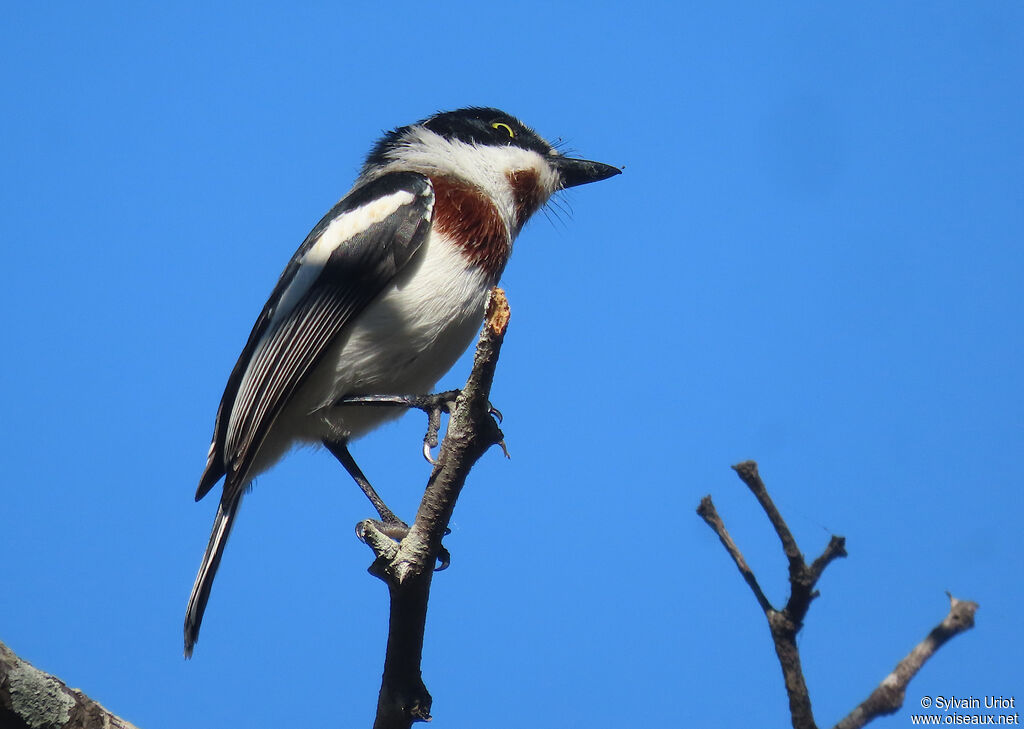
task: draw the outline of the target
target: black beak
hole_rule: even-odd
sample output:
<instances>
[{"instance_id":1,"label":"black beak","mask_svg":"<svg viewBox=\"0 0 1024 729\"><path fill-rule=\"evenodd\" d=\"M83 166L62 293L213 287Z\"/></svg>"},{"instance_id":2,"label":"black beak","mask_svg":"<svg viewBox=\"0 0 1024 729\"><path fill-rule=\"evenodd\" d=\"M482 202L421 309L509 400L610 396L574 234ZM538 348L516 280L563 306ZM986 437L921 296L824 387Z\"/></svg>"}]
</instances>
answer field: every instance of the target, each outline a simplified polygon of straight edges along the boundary
<instances>
[{"instance_id":1,"label":"black beak","mask_svg":"<svg viewBox=\"0 0 1024 729\"><path fill-rule=\"evenodd\" d=\"M584 184L600 181L621 173L621 169L603 163L579 159L569 158L558 155L549 155L546 160L559 172L561 181L560 190Z\"/></svg>"}]
</instances>

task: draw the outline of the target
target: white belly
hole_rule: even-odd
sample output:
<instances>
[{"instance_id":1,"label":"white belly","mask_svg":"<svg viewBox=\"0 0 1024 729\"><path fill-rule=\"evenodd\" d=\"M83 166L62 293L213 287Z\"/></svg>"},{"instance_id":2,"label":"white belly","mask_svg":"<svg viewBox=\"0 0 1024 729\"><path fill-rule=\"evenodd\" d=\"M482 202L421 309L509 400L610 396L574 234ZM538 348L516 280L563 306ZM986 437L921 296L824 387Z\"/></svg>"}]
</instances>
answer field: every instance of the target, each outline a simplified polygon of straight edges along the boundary
<instances>
[{"instance_id":1,"label":"white belly","mask_svg":"<svg viewBox=\"0 0 1024 729\"><path fill-rule=\"evenodd\" d=\"M254 461L253 476L269 468L296 443L359 437L382 423L402 415L403 408L380 406L331 407L339 398L354 394L427 394L472 342L482 322L490 282L484 273L467 263L463 255L444 237L432 232L425 244L394 283L349 325L347 334L335 341L275 422Z\"/></svg>"}]
</instances>

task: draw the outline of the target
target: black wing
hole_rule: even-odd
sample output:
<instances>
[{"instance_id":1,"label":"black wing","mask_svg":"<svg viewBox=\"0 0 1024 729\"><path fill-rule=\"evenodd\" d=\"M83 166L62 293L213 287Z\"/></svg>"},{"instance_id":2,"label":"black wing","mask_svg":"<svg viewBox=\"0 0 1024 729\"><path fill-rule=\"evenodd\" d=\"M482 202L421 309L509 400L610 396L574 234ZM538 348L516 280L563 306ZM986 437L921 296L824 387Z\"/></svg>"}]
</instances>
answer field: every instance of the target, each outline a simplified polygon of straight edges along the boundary
<instances>
[{"instance_id":1,"label":"black wing","mask_svg":"<svg viewBox=\"0 0 1024 729\"><path fill-rule=\"evenodd\" d=\"M244 479L261 444L285 404L337 336L386 287L422 245L430 229L433 210L433 190L427 177L412 173L389 173L350 192L319 222L293 256L264 307L229 378L219 407L207 465L197 489L196 501L203 497L223 475L227 474L224 499L245 486Z\"/></svg>"}]
</instances>

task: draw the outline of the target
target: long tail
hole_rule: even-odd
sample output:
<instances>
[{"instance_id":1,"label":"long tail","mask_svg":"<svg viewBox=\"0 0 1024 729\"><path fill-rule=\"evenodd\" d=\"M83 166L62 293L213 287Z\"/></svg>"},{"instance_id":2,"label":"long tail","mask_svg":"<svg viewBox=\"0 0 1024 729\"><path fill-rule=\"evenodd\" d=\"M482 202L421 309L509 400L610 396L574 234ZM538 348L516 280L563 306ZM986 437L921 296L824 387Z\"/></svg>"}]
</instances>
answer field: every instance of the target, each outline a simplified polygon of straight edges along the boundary
<instances>
[{"instance_id":1,"label":"long tail","mask_svg":"<svg viewBox=\"0 0 1024 729\"><path fill-rule=\"evenodd\" d=\"M184 626L184 654L186 658L191 657L195 643L197 642L201 623L213 582L241 499L237 497L226 504L222 501L218 508L209 542L189 600Z\"/></svg>"}]
</instances>

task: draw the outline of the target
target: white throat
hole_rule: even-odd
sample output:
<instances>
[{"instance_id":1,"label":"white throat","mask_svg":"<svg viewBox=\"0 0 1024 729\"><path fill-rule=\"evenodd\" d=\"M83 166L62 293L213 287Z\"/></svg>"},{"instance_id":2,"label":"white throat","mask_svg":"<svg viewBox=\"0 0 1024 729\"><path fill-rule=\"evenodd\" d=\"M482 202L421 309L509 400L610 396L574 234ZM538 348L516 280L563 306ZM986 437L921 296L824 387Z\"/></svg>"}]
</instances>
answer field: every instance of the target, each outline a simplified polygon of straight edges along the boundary
<instances>
[{"instance_id":1,"label":"white throat","mask_svg":"<svg viewBox=\"0 0 1024 729\"><path fill-rule=\"evenodd\" d=\"M422 126L411 127L399 145L387 153L388 163L373 172L374 176L397 171L413 171L429 176L440 176L460 180L474 186L494 202L510 230L515 230L516 199L509 176L512 172L535 171L542 193L542 203L552 194L558 185L558 175L538 152L514 146L479 145L445 138Z\"/></svg>"}]
</instances>

